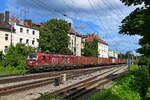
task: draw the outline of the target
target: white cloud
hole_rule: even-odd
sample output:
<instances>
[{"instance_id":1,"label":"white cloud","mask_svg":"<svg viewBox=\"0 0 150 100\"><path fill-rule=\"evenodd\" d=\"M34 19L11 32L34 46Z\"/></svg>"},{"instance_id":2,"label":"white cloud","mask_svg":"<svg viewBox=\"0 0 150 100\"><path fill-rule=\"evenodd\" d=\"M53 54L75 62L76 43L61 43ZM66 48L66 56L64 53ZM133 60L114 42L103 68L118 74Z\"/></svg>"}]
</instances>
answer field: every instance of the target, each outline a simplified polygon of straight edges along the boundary
<instances>
[{"instance_id":1,"label":"white cloud","mask_svg":"<svg viewBox=\"0 0 150 100\"><path fill-rule=\"evenodd\" d=\"M92 25L87 23L90 22L100 27L98 28L93 28L89 30L91 30L95 31L99 33L100 37L109 43L111 47L109 48L113 49L114 46L111 46L118 43L120 44L118 47L119 48L130 50L131 48L134 49L137 47L139 47L138 42L138 36L134 37L137 40L133 40L133 37L127 36L119 35L118 36L119 27L117 26L121 25L121 20L126 16L132 11L136 8L134 7L126 7L119 1L121 0L6 0L7 2L8 10L9 10L13 13L14 13L18 16L23 16L23 11L25 12L24 8L29 9L27 13L27 9L26 11L26 16L27 18L31 18L35 21L37 21L52 18L62 18L70 22L72 22L74 27L79 27L75 30L82 32L80 27L79 26L86 28L91 26ZM74 18L82 22L77 24L75 23L74 22ZM134 45L129 49L128 45L130 44ZM64 14L68 16L67 17L63 16ZM117 44L116 47L117 48Z\"/></svg>"}]
</instances>

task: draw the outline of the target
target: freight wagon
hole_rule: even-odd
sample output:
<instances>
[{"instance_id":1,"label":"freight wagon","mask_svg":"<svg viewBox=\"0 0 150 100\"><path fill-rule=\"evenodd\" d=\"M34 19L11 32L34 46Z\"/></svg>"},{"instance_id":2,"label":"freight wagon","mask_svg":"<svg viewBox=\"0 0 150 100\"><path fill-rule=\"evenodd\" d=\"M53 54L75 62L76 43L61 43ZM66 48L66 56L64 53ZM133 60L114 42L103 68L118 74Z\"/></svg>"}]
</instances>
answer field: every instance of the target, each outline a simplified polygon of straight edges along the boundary
<instances>
[{"instance_id":1,"label":"freight wagon","mask_svg":"<svg viewBox=\"0 0 150 100\"><path fill-rule=\"evenodd\" d=\"M31 55L30 53L26 61L26 68L30 70L42 71L43 70L56 70L56 69L58 70L78 68L84 67L88 67L104 65L117 64L122 64L126 63L126 59L120 59L104 58L92 57L76 56L69 55L55 54L38 53L32 53Z\"/></svg>"}]
</instances>

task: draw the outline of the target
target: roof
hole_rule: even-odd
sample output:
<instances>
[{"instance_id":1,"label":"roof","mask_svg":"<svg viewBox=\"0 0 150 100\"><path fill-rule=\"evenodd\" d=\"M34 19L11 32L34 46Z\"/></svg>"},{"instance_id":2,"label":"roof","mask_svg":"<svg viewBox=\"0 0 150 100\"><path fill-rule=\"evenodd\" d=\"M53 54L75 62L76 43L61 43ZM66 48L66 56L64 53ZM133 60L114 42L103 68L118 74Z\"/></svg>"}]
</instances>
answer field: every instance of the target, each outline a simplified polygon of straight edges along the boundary
<instances>
[{"instance_id":1,"label":"roof","mask_svg":"<svg viewBox=\"0 0 150 100\"><path fill-rule=\"evenodd\" d=\"M16 23L20 23L20 19L16 18L16 19L9 17L11 18L9 18L11 22L15 21Z\"/></svg>"},{"instance_id":2,"label":"roof","mask_svg":"<svg viewBox=\"0 0 150 100\"><path fill-rule=\"evenodd\" d=\"M39 28L35 27L28 26L20 24L16 24L16 25L29 28L37 30L39 30Z\"/></svg>"},{"instance_id":3,"label":"roof","mask_svg":"<svg viewBox=\"0 0 150 100\"><path fill-rule=\"evenodd\" d=\"M71 28L69 29L69 33L77 36L82 37L82 35L81 35L76 32Z\"/></svg>"},{"instance_id":4,"label":"roof","mask_svg":"<svg viewBox=\"0 0 150 100\"><path fill-rule=\"evenodd\" d=\"M84 41L88 42L92 42L95 38L96 39L101 43L107 45L109 45L107 43L98 37L92 34L88 35L87 39Z\"/></svg>"},{"instance_id":5,"label":"roof","mask_svg":"<svg viewBox=\"0 0 150 100\"><path fill-rule=\"evenodd\" d=\"M11 26L8 24L0 24L0 29L11 30Z\"/></svg>"},{"instance_id":6,"label":"roof","mask_svg":"<svg viewBox=\"0 0 150 100\"><path fill-rule=\"evenodd\" d=\"M17 18L13 19L15 18L10 18L9 17L10 21L15 21L17 25L23 26L29 28L39 30L39 28L42 28L46 26L42 23L36 23L34 22L33 24L32 20L26 20L28 19L22 20L21 20ZM32 25L36 25L37 26L32 26ZM22 24L21 25L21 23L22 23Z\"/></svg>"},{"instance_id":7,"label":"roof","mask_svg":"<svg viewBox=\"0 0 150 100\"><path fill-rule=\"evenodd\" d=\"M36 22L32 23L32 25L37 25L41 27L39 28L44 28L45 26L45 24L41 23L34 23Z\"/></svg>"}]
</instances>

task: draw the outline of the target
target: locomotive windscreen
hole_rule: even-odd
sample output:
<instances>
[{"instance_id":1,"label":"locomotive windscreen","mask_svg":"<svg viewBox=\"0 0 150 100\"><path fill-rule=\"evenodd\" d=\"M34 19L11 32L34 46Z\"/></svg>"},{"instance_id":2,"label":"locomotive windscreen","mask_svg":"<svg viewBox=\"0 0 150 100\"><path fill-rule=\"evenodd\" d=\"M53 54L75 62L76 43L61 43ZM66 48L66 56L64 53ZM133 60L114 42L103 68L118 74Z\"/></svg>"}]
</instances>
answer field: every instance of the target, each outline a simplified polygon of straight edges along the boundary
<instances>
[{"instance_id":1,"label":"locomotive windscreen","mask_svg":"<svg viewBox=\"0 0 150 100\"><path fill-rule=\"evenodd\" d=\"M36 59L37 57L37 55L35 54L30 54L28 57L28 59Z\"/></svg>"}]
</instances>

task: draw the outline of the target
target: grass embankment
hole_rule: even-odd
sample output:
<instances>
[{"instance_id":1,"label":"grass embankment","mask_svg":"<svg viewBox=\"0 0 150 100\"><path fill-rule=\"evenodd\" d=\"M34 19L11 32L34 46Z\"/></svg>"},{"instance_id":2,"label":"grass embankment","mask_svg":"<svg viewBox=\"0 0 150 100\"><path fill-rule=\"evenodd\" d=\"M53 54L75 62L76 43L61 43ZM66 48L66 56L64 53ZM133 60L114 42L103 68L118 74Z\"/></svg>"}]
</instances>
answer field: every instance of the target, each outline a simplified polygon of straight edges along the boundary
<instances>
[{"instance_id":1,"label":"grass embankment","mask_svg":"<svg viewBox=\"0 0 150 100\"><path fill-rule=\"evenodd\" d=\"M114 84L111 88L104 90L101 91L97 93L91 97L91 100L149 100L150 98L150 80L148 70L149 69L145 66L139 67L136 65L131 66L128 70L127 73L119 77L116 83L114 83Z\"/></svg>"},{"instance_id":2,"label":"grass embankment","mask_svg":"<svg viewBox=\"0 0 150 100\"><path fill-rule=\"evenodd\" d=\"M24 73L28 72L28 70L26 70L23 66L19 66L15 67L9 66L6 67L0 66L0 74L18 74L23 72Z\"/></svg>"}]
</instances>

